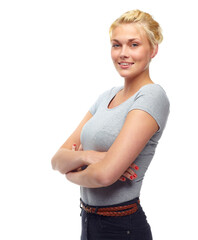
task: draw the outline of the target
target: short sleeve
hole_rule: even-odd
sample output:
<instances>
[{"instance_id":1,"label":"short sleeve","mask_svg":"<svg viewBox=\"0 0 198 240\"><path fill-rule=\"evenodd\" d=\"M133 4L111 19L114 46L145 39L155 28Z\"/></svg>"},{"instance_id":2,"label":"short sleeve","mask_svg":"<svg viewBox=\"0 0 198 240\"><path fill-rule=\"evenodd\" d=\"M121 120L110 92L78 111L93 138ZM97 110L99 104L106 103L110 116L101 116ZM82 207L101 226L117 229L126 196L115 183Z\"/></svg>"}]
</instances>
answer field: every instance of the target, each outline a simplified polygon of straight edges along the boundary
<instances>
[{"instance_id":1,"label":"short sleeve","mask_svg":"<svg viewBox=\"0 0 198 240\"><path fill-rule=\"evenodd\" d=\"M99 95L97 99L94 104L90 107L89 112L93 115L95 114L98 108L102 102L106 100L106 99L110 94L112 90L113 89L109 90L108 90Z\"/></svg>"},{"instance_id":2,"label":"short sleeve","mask_svg":"<svg viewBox=\"0 0 198 240\"><path fill-rule=\"evenodd\" d=\"M170 105L169 100L164 90L160 85L154 84L148 84L151 86L146 86L141 89L138 93L136 97L134 102L130 108L129 111L136 109L142 110L146 112L152 116L156 121L159 127L159 128L158 132L163 130L165 127L168 117L170 110Z\"/></svg>"}]
</instances>

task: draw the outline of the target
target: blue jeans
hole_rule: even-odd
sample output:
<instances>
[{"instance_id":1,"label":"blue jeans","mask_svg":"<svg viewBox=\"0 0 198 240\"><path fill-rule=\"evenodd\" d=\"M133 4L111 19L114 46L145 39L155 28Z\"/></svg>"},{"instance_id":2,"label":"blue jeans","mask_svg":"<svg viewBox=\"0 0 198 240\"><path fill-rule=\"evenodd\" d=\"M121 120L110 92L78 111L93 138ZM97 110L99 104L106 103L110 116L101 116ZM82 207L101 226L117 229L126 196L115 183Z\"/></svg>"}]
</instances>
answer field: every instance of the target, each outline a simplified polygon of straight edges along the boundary
<instances>
[{"instance_id":1,"label":"blue jeans","mask_svg":"<svg viewBox=\"0 0 198 240\"><path fill-rule=\"evenodd\" d=\"M134 200L120 204L118 205L126 205L131 204L135 202L138 204L138 210L134 213L130 215L126 216L113 217L101 216L96 214L88 213L82 209L81 215L82 217L82 229L81 240L115 240L113 239L120 240L152 240L152 235L150 227L146 219L146 216L141 206L138 202L138 198L134 199ZM118 206L117 204L113 206Z\"/></svg>"}]
</instances>

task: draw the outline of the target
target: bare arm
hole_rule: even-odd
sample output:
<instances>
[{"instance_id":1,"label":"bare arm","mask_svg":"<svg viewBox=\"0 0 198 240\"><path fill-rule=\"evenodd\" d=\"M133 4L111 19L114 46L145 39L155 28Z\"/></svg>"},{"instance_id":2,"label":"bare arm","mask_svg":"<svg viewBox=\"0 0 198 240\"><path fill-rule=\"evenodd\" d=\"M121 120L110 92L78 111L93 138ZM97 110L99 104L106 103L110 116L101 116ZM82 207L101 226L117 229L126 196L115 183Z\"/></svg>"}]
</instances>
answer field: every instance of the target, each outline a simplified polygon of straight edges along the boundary
<instances>
[{"instance_id":1,"label":"bare arm","mask_svg":"<svg viewBox=\"0 0 198 240\"><path fill-rule=\"evenodd\" d=\"M92 115L89 111L87 113L76 129L56 153L53 157L51 161L52 167L54 170L58 170L60 172L64 174L68 172L76 169L84 165L89 165L84 157L84 152L80 151L78 152L72 151L72 147L73 143L76 143L77 147L80 146L80 137L81 131L83 127L90 118L91 120Z\"/></svg>"},{"instance_id":2,"label":"bare arm","mask_svg":"<svg viewBox=\"0 0 198 240\"><path fill-rule=\"evenodd\" d=\"M137 176L136 172L134 172L134 170L138 171L139 169L139 167L134 163L132 163L124 173L119 179L119 180L123 182L127 180L126 179L133 180L138 177ZM88 165L102 160L106 155L106 152L101 152L103 153L99 152L93 151L91 152L94 153L95 156L93 156L93 153L90 160L88 163ZM72 149L72 151L83 151L82 145L82 143L78 149L77 150L76 144L73 144ZM76 170L79 171L84 170L81 167Z\"/></svg>"},{"instance_id":3,"label":"bare arm","mask_svg":"<svg viewBox=\"0 0 198 240\"><path fill-rule=\"evenodd\" d=\"M72 151L72 147L74 142L76 144L77 148L80 146L80 135L83 127L86 123L88 121L92 118L92 113L88 112L83 119L77 128L56 153L53 157L51 161L52 167L54 170L58 170L60 173L64 174L74 170L85 165L89 165L93 163L97 162L104 158L106 154L105 152L87 151Z\"/></svg>"},{"instance_id":4,"label":"bare arm","mask_svg":"<svg viewBox=\"0 0 198 240\"><path fill-rule=\"evenodd\" d=\"M132 110L128 115L125 122L123 127L120 133L108 151L104 158L100 161L96 163L90 165L83 171L73 173L72 171L66 174L67 179L74 183L85 187L94 188L102 187L111 185L120 178L120 177L133 162L139 154L143 149L149 140L158 129L157 123L152 116L145 112L141 110Z\"/></svg>"},{"instance_id":5,"label":"bare arm","mask_svg":"<svg viewBox=\"0 0 198 240\"><path fill-rule=\"evenodd\" d=\"M78 149L80 144L80 134L83 127L86 122L90 119L91 119L92 115L89 111L85 116L84 118L74 132L66 141L56 153L53 157L51 161L53 170L58 170L58 171L63 174L76 170L85 165L89 165L93 163L95 163L102 160L106 156L106 152L88 151L72 151ZM132 164L123 175L120 179L121 181L125 181L127 179L132 180L137 177L137 176L133 170L133 169L137 170L137 165L133 164ZM75 147L75 149L73 149L73 143L77 143Z\"/></svg>"},{"instance_id":6,"label":"bare arm","mask_svg":"<svg viewBox=\"0 0 198 240\"><path fill-rule=\"evenodd\" d=\"M88 163L86 163L83 157L83 152L79 151L77 151L75 152L66 148L60 148L57 152L52 159L52 166L54 170L58 170L60 173L64 174L68 172L72 171L84 165L88 165Z\"/></svg>"}]
</instances>

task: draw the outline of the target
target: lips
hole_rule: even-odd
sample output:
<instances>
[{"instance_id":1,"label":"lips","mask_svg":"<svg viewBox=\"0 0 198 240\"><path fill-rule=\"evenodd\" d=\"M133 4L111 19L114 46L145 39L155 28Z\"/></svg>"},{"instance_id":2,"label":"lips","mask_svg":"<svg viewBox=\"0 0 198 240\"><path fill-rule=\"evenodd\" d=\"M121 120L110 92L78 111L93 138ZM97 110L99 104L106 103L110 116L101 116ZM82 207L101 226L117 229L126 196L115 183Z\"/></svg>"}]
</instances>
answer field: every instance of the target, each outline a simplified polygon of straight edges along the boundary
<instances>
[{"instance_id":1,"label":"lips","mask_svg":"<svg viewBox=\"0 0 198 240\"><path fill-rule=\"evenodd\" d=\"M135 63L125 62L120 62L117 64L121 65L126 66L134 64Z\"/></svg>"},{"instance_id":2,"label":"lips","mask_svg":"<svg viewBox=\"0 0 198 240\"><path fill-rule=\"evenodd\" d=\"M128 68L134 64L133 62L118 62L118 64L119 64L121 68L125 69Z\"/></svg>"}]
</instances>

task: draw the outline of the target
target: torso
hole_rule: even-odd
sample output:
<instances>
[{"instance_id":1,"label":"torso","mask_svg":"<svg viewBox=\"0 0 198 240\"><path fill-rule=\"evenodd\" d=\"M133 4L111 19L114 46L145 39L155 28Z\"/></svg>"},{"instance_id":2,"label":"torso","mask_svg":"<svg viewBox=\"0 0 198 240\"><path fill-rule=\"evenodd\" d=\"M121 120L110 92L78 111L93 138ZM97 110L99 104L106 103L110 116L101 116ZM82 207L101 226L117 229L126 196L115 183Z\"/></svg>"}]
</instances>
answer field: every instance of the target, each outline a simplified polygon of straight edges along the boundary
<instances>
[{"instance_id":1,"label":"torso","mask_svg":"<svg viewBox=\"0 0 198 240\"><path fill-rule=\"evenodd\" d=\"M158 84L146 84L149 86L145 86L129 98L121 98L123 86L112 88L111 90L104 92L90 109L90 111L93 116L84 126L81 133L81 142L84 150L92 150L102 152L107 152L120 132L127 116L128 112L134 109L140 109L149 113L156 119L161 127L159 131L150 139L145 147L136 159L135 162L139 167L137 180L127 181L123 184L123 182L117 181L110 186L102 188L85 188L81 187L81 198L86 204L94 206L104 206L116 204L128 201L139 196L144 175L155 153L155 149L162 134L168 114L168 100L164 91Z\"/></svg>"}]
</instances>

